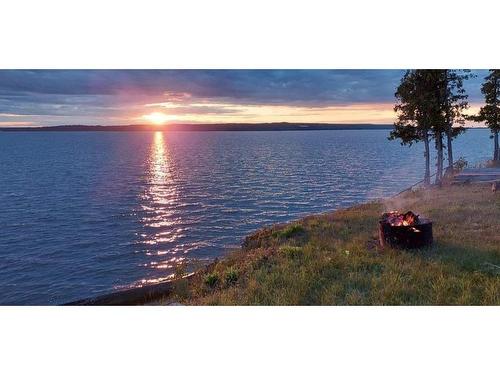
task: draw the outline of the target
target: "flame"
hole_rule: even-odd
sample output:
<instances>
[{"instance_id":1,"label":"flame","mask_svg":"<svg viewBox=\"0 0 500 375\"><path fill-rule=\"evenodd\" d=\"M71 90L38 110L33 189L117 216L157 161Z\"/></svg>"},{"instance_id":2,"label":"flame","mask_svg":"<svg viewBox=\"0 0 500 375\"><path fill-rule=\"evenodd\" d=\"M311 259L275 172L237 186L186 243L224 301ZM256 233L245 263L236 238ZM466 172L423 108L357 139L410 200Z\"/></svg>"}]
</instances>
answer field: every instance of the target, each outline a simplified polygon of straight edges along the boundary
<instances>
[{"instance_id":1,"label":"flame","mask_svg":"<svg viewBox=\"0 0 500 375\"><path fill-rule=\"evenodd\" d=\"M405 212L407 213L402 214L398 211L390 211L382 215L382 220L388 223L393 226L411 226L419 223L418 217L420 216L415 214L411 211Z\"/></svg>"}]
</instances>

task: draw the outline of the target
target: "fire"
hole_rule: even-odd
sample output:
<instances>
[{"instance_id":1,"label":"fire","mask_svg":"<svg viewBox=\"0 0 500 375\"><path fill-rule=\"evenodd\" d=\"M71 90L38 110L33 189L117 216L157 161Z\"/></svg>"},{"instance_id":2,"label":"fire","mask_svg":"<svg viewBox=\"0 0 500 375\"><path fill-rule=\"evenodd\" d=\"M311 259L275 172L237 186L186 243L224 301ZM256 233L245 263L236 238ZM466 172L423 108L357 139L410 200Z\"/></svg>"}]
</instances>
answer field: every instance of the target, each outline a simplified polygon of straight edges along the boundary
<instances>
[{"instance_id":1,"label":"fire","mask_svg":"<svg viewBox=\"0 0 500 375\"><path fill-rule=\"evenodd\" d=\"M398 211L391 211L383 214L381 220L386 222L393 226L411 226L419 223L419 215L414 214L411 210L403 214Z\"/></svg>"}]
</instances>

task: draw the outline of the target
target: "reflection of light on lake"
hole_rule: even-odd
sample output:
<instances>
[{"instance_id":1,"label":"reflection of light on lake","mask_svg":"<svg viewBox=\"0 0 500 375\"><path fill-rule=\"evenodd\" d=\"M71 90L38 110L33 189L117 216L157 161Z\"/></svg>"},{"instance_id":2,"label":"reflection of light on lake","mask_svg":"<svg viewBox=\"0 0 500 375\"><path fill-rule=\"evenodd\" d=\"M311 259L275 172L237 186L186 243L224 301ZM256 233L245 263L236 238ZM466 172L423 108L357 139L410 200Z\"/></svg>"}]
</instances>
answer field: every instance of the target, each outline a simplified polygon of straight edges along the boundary
<instances>
[{"instance_id":1,"label":"reflection of light on lake","mask_svg":"<svg viewBox=\"0 0 500 375\"><path fill-rule=\"evenodd\" d=\"M168 157L166 154L164 140L162 132L155 132L154 136L154 140L151 151L151 155L149 161L149 178L150 176L149 185L150 187L149 194L155 204L165 204L169 203L169 188L165 189L165 185L168 185L169 181L169 162Z\"/></svg>"},{"instance_id":2,"label":"reflection of light on lake","mask_svg":"<svg viewBox=\"0 0 500 375\"><path fill-rule=\"evenodd\" d=\"M182 236L182 228L178 228L179 221L175 216L178 200L170 154L165 141L163 132L155 132L147 164L147 188L142 197L142 216L141 221L144 231L139 242L144 247L142 252L153 260L142 265L148 268L171 270L183 262L184 258L175 256L175 246L168 246L175 243L178 238ZM139 281L141 285L155 283L169 279L171 275L166 274L164 278L156 276ZM170 257L165 259L165 255Z\"/></svg>"},{"instance_id":3,"label":"reflection of light on lake","mask_svg":"<svg viewBox=\"0 0 500 375\"><path fill-rule=\"evenodd\" d=\"M143 207L148 213L147 217L144 221L145 226L152 228L164 228L161 232L155 233L158 239L165 241L170 241L175 238L176 233L171 227L176 223L171 218L173 209L175 208L177 193L175 188L171 169L170 156L166 148L163 132L155 132L148 163L148 188L145 195L146 201Z\"/></svg>"}]
</instances>

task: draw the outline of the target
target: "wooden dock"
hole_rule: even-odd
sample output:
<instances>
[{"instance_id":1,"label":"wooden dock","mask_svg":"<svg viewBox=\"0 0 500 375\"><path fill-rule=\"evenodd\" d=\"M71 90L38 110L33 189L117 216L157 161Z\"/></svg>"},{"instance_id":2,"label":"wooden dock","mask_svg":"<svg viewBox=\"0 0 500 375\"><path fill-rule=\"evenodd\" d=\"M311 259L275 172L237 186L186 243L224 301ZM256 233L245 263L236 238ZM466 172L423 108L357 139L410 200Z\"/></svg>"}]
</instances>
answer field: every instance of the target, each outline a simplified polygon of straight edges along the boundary
<instances>
[{"instance_id":1,"label":"wooden dock","mask_svg":"<svg viewBox=\"0 0 500 375\"><path fill-rule=\"evenodd\" d=\"M500 182L500 168L479 168L475 169L469 168L464 169L453 177L453 183L457 184L472 183L489 183Z\"/></svg>"}]
</instances>

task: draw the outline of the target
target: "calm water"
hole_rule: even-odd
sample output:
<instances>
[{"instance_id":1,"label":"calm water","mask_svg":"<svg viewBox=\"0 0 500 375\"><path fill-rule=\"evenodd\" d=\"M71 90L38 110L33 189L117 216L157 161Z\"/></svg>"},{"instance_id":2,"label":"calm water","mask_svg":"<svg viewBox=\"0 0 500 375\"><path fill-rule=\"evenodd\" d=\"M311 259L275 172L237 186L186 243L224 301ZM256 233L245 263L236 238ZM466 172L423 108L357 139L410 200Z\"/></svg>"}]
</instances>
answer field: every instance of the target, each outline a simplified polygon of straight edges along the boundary
<instances>
[{"instance_id":1,"label":"calm water","mask_svg":"<svg viewBox=\"0 0 500 375\"><path fill-rule=\"evenodd\" d=\"M239 244L246 234L264 225L291 220L305 214L326 211L398 192L421 178L423 166L422 147L404 148L386 140L388 130L339 130L335 131L154 133L96 133L92 132L52 133L0 133L0 304L56 304L136 285L167 279L179 262L192 267L223 255ZM487 130L472 130L456 142L456 155L475 161L490 158L491 143Z\"/></svg>"}]
</instances>

